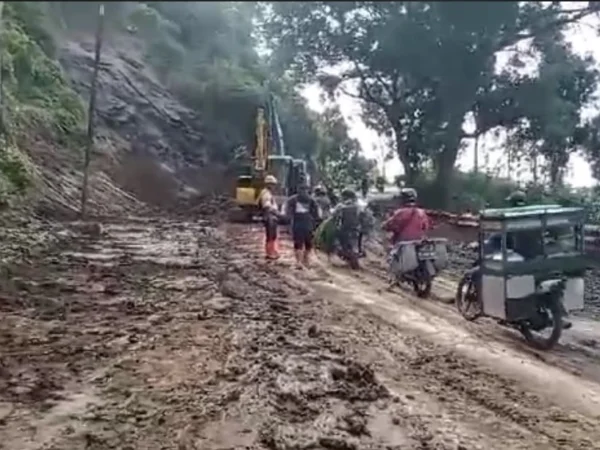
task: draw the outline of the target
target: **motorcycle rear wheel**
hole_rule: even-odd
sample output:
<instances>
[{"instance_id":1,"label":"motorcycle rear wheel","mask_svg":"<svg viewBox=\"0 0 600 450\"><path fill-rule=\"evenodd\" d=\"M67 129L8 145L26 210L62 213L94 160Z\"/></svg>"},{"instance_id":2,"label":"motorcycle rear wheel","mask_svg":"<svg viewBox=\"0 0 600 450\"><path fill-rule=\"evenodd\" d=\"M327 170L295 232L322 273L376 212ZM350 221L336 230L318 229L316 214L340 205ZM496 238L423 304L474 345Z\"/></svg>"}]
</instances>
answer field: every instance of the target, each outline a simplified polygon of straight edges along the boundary
<instances>
[{"instance_id":1,"label":"motorcycle rear wheel","mask_svg":"<svg viewBox=\"0 0 600 450\"><path fill-rule=\"evenodd\" d=\"M545 338L539 336L526 324L522 324L519 329L522 334L530 346L539 350L550 350L559 340L561 336L563 327L562 319L563 315L563 311L560 303L561 301L561 297L556 297L546 303L543 308L551 316L552 324L552 330L549 337Z\"/></svg>"}]
</instances>

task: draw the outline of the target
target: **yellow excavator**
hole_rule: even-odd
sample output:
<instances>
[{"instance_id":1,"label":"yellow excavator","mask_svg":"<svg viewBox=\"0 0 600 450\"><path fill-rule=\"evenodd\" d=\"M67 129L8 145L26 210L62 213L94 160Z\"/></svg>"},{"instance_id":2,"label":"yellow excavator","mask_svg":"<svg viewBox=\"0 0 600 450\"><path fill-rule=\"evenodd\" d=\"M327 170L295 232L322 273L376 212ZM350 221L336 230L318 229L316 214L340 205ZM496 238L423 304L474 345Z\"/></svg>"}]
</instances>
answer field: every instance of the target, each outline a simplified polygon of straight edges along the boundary
<instances>
[{"instance_id":1,"label":"yellow excavator","mask_svg":"<svg viewBox=\"0 0 600 450\"><path fill-rule=\"evenodd\" d=\"M264 179L267 174L274 175L278 182L275 194L275 198L280 208L288 197L296 192L300 183L308 181L307 162L284 154L282 133L278 118L274 109L274 102L272 96L266 108L259 107L257 111L255 145L250 155L251 163L244 167L244 173L237 177L235 192L235 207L231 214L231 220L238 222L252 222L259 213L258 197L264 186Z\"/></svg>"}]
</instances>

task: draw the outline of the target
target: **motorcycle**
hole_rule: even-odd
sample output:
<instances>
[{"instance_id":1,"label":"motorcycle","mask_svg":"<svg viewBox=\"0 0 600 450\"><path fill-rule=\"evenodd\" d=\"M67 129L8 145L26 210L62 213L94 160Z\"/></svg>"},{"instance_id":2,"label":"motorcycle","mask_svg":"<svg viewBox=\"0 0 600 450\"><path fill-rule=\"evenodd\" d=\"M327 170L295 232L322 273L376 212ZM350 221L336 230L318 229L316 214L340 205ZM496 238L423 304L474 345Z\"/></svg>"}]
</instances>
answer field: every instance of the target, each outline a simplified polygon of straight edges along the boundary
<instances>
[{"instance_id":1,"label":"motorcycle","mask_svg":"<svg viewBox=\"0 0 600 450\"><path fill-rule=\"evenodd\" d=\"M360 270L360 265L359 260L361 256L358 247L358 239L350 239L349 246L348 244L346 249L341 243L339 237L334 246L334 251L337 256L344 261L347 262L352 270Z\"/></svg>"},{"instance_id":2,"label":"motorcycle","mask_svg":"<svg viewBox=\"0 0 600 450\"><path fill-rule=\"evenodd\" d=\"M362 257L359 250L359 235L353 236L349 236L346 248L343 247L340 233L330 216L329 218L323 221L319 224L315 233L315 247L323 251L329 255L334 254L344 261L348 263L352 270L356 270L360 269L359 259Z\"/></svg>"},{"instance_id":3,"label":"motorcycle","mask_svg":"<svg viewBox=\"0 0 600 450\"><path fill-rule=\"evenodd\" d=\"M430 296L433 281L435 277L445 266L447 262L447 251L445 239L424 239L420 241L403 242L391 252L388 257L388 265L392 279L391 286L398 286L403 283L411 286L419 298L426 298Z\"/></svg>"}]
</instances>

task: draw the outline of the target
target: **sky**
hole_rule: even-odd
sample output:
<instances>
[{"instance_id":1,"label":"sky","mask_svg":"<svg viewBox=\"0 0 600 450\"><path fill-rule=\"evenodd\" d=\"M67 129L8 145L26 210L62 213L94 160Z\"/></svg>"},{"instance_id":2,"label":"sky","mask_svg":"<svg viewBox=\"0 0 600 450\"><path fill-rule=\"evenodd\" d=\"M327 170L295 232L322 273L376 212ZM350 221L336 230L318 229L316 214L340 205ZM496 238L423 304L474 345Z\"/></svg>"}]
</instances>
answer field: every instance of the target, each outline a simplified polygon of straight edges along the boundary
<instances>
[{"instance_id":1,"label":"sky","mask_svg":"<svg viewBox=\"0 0 600 450\"><path fill-rule=\"evenodd\" d=\"M381 168L381 157L384 140L380 138L376 132L366 127L360 118L360 102L354 98L341 94L337 101L349 127L349 135L360 142L366 157L378 159ZM572 44L575 51L583 55L592 54L600 68L600 38L597 33L600 23L596 17L589 17L568 29L566 33L567 38ZM505 153L502 149L502 140L494 139L491 135L479 140L479 162L480 170L484 170L484 160L488 160L489 169L500 165L504 177L508 175ZM572 155L570 160L565 181L575 187L589 187L596 184L588 164L581 155ZM308 106L319 113L324 110L325 105L321 100L320 90L317 84L306 85L302 92L308 102ZM473 170L474 150L474 143L470 141L468 146L460 155L456 165L463 171ZM403 172L399 159L394 155L394 159L385 163L385 174L389 181L395 176ZM516 177L513 173L511 177L526 181L531 180L531 170L524 170ZM600 111L600 102L590 106L583 116L590 116ZM508 53L498 57L500 67L508 58ZM576 8L581 6L583 2L568 2L569 7ZM535 70L535 65L533 61L528 71Z\"/></svg>"}]
</instances>

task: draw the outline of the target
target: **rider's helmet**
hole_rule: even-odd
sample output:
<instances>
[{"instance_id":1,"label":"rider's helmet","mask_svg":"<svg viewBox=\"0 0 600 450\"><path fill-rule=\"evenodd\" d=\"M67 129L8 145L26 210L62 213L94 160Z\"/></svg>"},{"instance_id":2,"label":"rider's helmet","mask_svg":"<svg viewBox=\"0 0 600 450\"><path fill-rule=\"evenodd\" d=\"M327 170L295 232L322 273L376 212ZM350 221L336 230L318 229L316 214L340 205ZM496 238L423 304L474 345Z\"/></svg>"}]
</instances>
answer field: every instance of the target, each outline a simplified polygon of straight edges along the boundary
<instances>
[{"instance_id":1,"label":"rider's helmet","mask_svg":"<svg viewBox=\"0 0 600 450\"><path fill-rule=\"evenodd\" d=\"M400 193L401 199L403 204L412 204L416 202L417 198L417 193L415 189L411 188L403 188Z\"/></svg>"},{"instance_id":2,"label":"rider's helmet","mask_svg":"<svg viewBox=\"0 0 600 450\"><path fill-rule=\"evenodd\" d=\"M526 195L523 191L519 190L513 192L505 199L508 203L510 207L521 207L526 206Z\"/></svg>"},{"instance_id":3,"label":"rider's helmet","mask_svg":"<svg viewBox=\"0 0 600 450\"><path fill-rule=\"evenodd\" d=\"M315 196L316 195L325 195L326 193L324 187L321 185L317 185L314 189Z\"/></svg>"},{"instance_id":4,"label":"rider's helmet","mask_svg":"<svg viewBox=\"0 0 600 450\"><path fill-rule=\"evenodd\" d=\"M355 192L351 189L349 188L345 188L341 193L341 195L342 201L355 200L356 200L357 197Z\"/></svg>"},{"instance_id":5,"label":"rider's helmet","mask_svg":"<svg viewBox=\"0 0 600 450\"><path fill-rule=\"evenodd\" d=\"M269 186L270 185L275 185L277 184L277 180L274 176L269 174L269 175L266 176L264 181L265 185Z\"/></svg>"}]
</instances>

